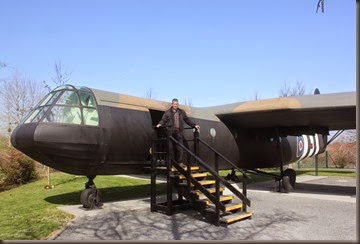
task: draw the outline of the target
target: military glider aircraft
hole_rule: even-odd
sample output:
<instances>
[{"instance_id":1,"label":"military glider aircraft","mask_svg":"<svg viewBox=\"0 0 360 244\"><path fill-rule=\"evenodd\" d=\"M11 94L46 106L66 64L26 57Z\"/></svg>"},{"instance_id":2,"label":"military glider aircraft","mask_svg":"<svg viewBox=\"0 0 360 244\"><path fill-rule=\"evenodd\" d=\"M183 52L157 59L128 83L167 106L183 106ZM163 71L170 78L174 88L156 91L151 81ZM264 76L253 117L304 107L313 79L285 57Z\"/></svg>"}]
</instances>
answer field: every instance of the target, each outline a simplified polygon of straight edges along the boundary
<instances>
[{"instance_id":1,"label":"military glider aircraft","mask_svg":"<svg viewBox=\"0 0 360 244\"><path fill-rule=\"evenodd\" d=\"M89 180L86 184L86 189L94 184L93 179L98 175L133 174L143 174L149 163L154 127L159 121L164 111L169 108L170 103L84 87L65 85L56 88L46 96L28 113L14 130L11 136L11 142L13 146L35 160L57 170L72 174L88 176ZM266 168L280 167L280 177L290 177L289 182L294 185L296 173L291 169L282 170L284 165L324 152L327 144L327 138L330 130L354 129L356 122L356 92L321 94L317 91L314 95L257 100L203 108L180 106L196 124L201 125L201 138L220 152L242 169L255 170ZM214 165L214 156L199 149L200 157L210 165ZM192 138L192 130L185 130L185 138ZM220 164L220 169L229 169L224 164ZM187 147L192 148L190 140Z\"/></svg>"}]
</instances>

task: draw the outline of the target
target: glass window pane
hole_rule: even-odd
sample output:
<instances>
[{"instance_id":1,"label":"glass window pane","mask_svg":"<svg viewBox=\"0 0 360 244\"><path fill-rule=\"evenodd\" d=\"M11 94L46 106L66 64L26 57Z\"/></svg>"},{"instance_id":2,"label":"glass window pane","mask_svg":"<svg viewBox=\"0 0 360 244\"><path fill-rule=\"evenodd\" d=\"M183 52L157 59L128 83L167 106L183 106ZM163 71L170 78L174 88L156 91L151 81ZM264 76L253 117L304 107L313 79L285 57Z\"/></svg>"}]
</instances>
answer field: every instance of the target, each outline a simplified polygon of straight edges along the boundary
<instances>
[{"instance_id":1,"label":"glass window pane","mask_svg":"<svg viewBox=\"0 0 360 244\"><path fill-rule=\"evenodd\" d=\"M31 122L36 115L40 112L41 108L38 108L36 109L30 113L29 114L29 115L25 121L24 123L26 124L27 123L31 123Z\"/></svg>"},{"instance_id":2,"label":"glass window pane","mask_svg":"<svg viewBox=\"0 0 360 244\"><path fill-rule=\"evenodd\" d=\"M96 109L88 108L83 108L84 124L87 125L98 126L99 124L99 117Z\"/></svg>"},{"instance_id":3,"label":"glass window pane","mask_svg":"<svg viewBox=\"0 0 360 244\"><path fill-rule=\"evenodd\" d=\"M95 99L92 94L83 92L80 92L80 99L83 106L92 107L96 107L96 104Z\"/></svg>"},{"instance_id":4,"label":"glass window pane","mask_svg":"<svg viewBox=\"0 0 360 244\"><path fill-rule=\"evenodd\" d=\"M54 106L46 115L43 122L62 123L77 124L81 124L81 112L79 107L61 106Z\"/></svg>"},{"instance_id":5,"label":"glass window pane","mask_svg":"<svg viewBox=\"0 0 360 244\"><path fill-rule=\"evenodd\" d=\"M43 101L40 105L40 106L49 105L53 103L57 98L61 92L58 92L54 93L49 93L48 95Z\"/></svg>"},{"instance_id":6,"label":"glass window pane","mask_svg":"<svg viewBox=\"0 0 360 244\"><path fill-rule=\"evenodd\" d=\"M57 104L74 105L79 105L79 99L77 93L73 91L65 91L58 100L57 103Z\"/></svg>"},{"instance_id":7,"label":"glass window pane","mask_svg":"<svg viewBox=\"0 0 360 244\"><path fill-rule=\"evenodd\" d=\"M42 107L41 110L33 120L32 122L39 122L42 118L44 114L45 114L49 107L50 106L45 106L47 107Z\"/></svg>"}]
</instances>

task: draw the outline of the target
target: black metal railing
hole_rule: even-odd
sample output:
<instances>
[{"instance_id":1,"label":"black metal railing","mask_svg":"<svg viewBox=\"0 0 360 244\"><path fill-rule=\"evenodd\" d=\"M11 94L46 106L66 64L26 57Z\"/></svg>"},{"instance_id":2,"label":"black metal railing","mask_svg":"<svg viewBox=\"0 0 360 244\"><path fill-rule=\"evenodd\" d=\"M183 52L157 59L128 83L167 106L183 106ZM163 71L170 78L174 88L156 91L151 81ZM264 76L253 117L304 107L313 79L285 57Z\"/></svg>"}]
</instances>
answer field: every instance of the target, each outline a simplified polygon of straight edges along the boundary
<instances>
[{"instance_id":1,"label":"black metal railing","mask_svg":"<svg viewBox=\"0 0 360 244\"><path fill-rule=\"evenodd\" d=\"M196 139L196 141L200 142L204 145L210 150L214 152L215 156L215 170L218 176L219 180L234 194L239 198L241 199L243 203L244 208L243 206L244 211L246 211L246 206L250 206L250 200L246 197L247 193L247 179L249 179L250 178L245 171L241 169L210 145L202 139L199 137L199 133L196 131L194 132L194 136ZM243 176L242 187L243 192L241 193L226 180L221 176L218 174L219 170L219 157L223 159L226 162L231 165L232 169L241 172Z\"/></svg>"},{"instance_id":2,"label":"black metal railing","mask_svg":"<svg viewBox=\"0 0 360 244\"><path fill-rule=\"evenodd\" d=\"M197 129L195 129L193 136L194 148L194 153L177 140L171 135L171 131L168 127L159 127L165 129L166 139L162 130L163 136L161 140L166 143L166 153L167 185L167 213L171 215L172 203L172 185L170 184L171 178L170 172L172 167L175 167L179 172L185 176L187 184L187 192L191 193L191 183L197 189L201 191L215 206L215 217L218 225L219 221L220 211L225 211L226 207L220 200L220 182L226 187L237 197L243 202L243 211L246 212L246 206L250 206L251 202L246 196L247 192L247 180L249 177L244 170L240 169L223 155L199 137L199 133ZM196 163L210 173L215 179L215 195L212 194L191 175L190 157L194 158ZM225 179L219 174L219 157L227 163L234 169L242 173L243 177L242 185L243 191L242 193L234 187ZM188 159L186 162L186 170L179 165L178 164L170 152L172 141L176 145L180 146L188 155ZM199 149L200 143L214 153L215 159L215 167L213 168L199 157ZM156 184L156 162L153 158L152 163L152 184ZM155 204L155 199L151 201L152 206L152 212ZM155 194L155 187L152 187L152 194ZM188 130L193 128L184 128ZM151 150L155 150L154 146ZM155 127L153 128L160 129Z\"/></svg>"}]
</instances>

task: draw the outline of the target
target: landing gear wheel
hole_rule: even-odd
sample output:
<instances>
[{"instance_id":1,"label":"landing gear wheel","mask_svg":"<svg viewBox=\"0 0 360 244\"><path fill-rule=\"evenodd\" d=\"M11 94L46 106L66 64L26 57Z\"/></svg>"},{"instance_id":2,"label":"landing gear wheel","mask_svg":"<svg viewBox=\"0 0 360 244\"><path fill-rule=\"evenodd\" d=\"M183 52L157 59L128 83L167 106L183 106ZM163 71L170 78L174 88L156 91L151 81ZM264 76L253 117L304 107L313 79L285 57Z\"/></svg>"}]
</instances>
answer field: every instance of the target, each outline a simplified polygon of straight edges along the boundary
<instances>
[{"instance_id":1,"label":"landing gear wheel","mask_svg":"<svg viewBox=\"0 0 360 244\"><path fill-rule=\"evenodd\" d=\"M295 186L296 178L296 174L295 170L291 169L286 169L283 174L282 181L282 185L285 191L288 192L292 190Z\"/></svg>"},{"instance_id":2,"label":"landing gear wheel","mask_svg":"<svg viewBox=\"0 0 360 244\"><path fill-rule=\"evenodd\" d=\"M95 188L97 187L91 187L93 188L88 188L82 191L80 197L80 201L84 208L88 208L93 209L96 205L96 207L100 207L103 205L100 201L100 191Z\"/></svg>"}]
</instances>

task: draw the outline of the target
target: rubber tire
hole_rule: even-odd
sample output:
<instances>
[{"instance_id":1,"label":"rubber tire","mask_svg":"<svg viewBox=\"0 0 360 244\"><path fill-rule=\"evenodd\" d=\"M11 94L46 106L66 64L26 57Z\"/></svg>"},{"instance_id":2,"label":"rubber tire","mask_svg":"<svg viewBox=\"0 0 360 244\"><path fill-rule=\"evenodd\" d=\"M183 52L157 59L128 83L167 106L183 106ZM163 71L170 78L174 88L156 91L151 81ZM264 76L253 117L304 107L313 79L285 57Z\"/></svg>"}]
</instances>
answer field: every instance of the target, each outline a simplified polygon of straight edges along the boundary
<instances>
[{"instance_id":1,"label":"rubber tire","mask_svg":"<svg viewBox=\"0 0 360 244\"><path fill-rule=\"evenodd\" d=\"M284 175L287 176L289 176L289 182L291 185L293 189L295 187L296 179L296 171L292 169L287 169L284 171Z\"/></svg>"},{"instance_id":2,"label":"rubber tire","mask_svg":"<svg viewBox=\"0 0 360 244\"><path fill-rule=\"evenodd\" d=\"M282 179L282 187L284 191L285 192L289 192L293 189L290 183L290 177L288 176L283 176Z\"/></svg>"},{"instance_id":3,"label":"rubber tire","mask_svg":"<svg viewBox=\"0 0 360 244\"><path fill-rule=\"evenodd\" d=\"M100 191L95 188L87 188L81 192L80 199L80 201L84 208L90 208L96 206L97 206L98 203L100 203ZM94 200L94 198L95 199L95 203ZM96 192L97 190L97 194ZM96 197L96 200L95 198Z\"/></svg>"},{"instance_id":4,"label":"rubber tire","mask_svg":"<svg viewBox=\"0 0 360 244\"><path fill-rule=\"evenodd\" d=\"M286 192L288 192L294 189L296 181L296 174L295 170L291 169L286 169L283 174L282 180L282 184L283 188Z\"/></svg>"}]
</instances>

